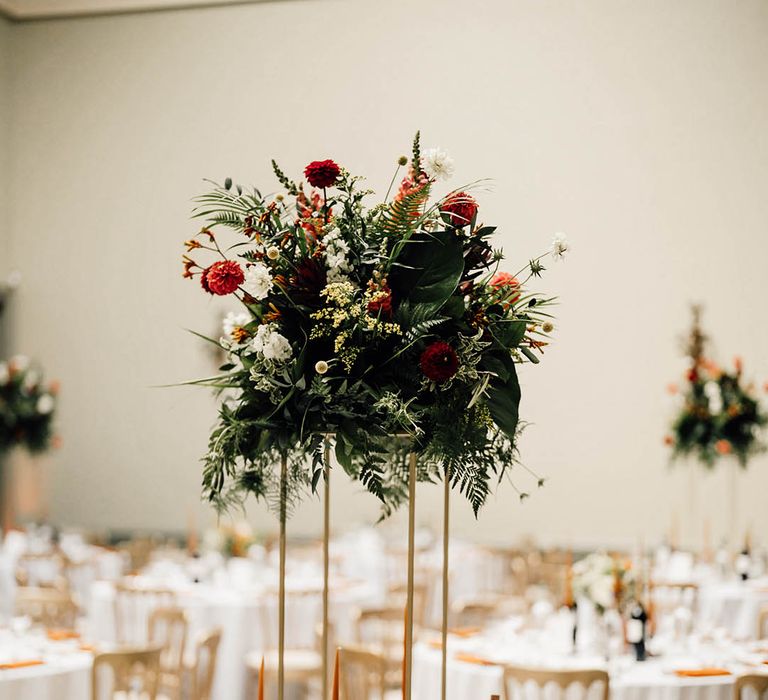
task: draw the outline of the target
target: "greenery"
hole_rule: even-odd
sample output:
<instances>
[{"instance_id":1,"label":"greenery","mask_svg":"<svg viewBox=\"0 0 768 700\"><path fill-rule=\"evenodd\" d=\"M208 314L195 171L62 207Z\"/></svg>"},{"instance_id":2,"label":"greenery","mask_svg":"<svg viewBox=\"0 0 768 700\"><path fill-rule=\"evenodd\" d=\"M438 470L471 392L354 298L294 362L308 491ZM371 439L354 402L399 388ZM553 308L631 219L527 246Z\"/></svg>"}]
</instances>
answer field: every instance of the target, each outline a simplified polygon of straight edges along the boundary
<instances>
[{"instance_id":1,"label":"greenery","mask_svg":"<svg viewBox=\"0 0 768 700\"><path fill-rule=\"evenodd\" d=\"M222 339L207 339L227 352L227 360L216 376L188 383L214 387L220 394L220 412L204 459L203 484L207 499L222 509L239 504L250 494L276 507L297 505L305 491L315 488L322 475L325 440L331 440L338 464L380 500L384 517L407 499L408 453L418 453L418 480L435 481L448 477L478 513L493 485L504 479L517 462L520 393L517 364L538 361L553 329L548 310L553 300L528 289L529 281L543 272L542 256L529 261L516 275L498 272L503 255L490 246L496 228L478 223L475 198L457 190L430 202L438 176L431 174L417 134L408 169L395 196L367 209L363 201L373 193L361 187L361 180L340 167L332 183L307 192L304 184L294 182L273 162L274 173L287 194L271 196L227 182L198 198L195 215L205 221L202 230L185 244L184 276L199 280L206 292L237 297L243 310L227 316ZM288 479L281 479L281 465L285 459ZM212 256L217 262L201 262L201 256Z\"/></svg>"}]
</instances>

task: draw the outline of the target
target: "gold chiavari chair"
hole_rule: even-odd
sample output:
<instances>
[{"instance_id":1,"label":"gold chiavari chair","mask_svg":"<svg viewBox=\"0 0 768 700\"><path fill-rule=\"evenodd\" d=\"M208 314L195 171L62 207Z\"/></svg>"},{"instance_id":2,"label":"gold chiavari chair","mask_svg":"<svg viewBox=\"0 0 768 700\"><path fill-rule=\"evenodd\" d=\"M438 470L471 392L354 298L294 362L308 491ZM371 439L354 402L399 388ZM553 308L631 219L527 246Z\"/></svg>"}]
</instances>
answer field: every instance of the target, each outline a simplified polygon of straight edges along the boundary
<instances>
[{"instance_id":1,"label":"gold chiavari chair","mask_svg":"<svg viewBox=\"0 0 768 700\"><path fill-rule=\"evenodd\" d=\"M677 610L681 608L689 611L692 625L698 602L698 584L687 581L676 582L660 581L649 581L648 592L653 612L652 627L657 630L664 625L664 618L672 614Z\"/></svg>"},{"instance_id":2,"label":"gold chiavari chair","mask_svg":"<svg viewBox=\"0 0 768 700\"><path fill-rule=\"evenodd\" d=\"M65 577L65 558L58 550L52 549L46 552L36 553L24 553L19 557L16 568L16 581L18 586L45 587L50 587L64 590L69 586Z\"/></svg>"},{"instance_id":3,"label":"gold chiavari chair","mask_svg":"<svg viewBox=\"0 0 768 700\"><path fill-rule=\"evenodd\" d=\"M758 615L757 634L757 638L760 639L766 638L768 635L768 607L761 609Z\"/></svg>"},{"instance_id":4,"label":"gold chiavari chair","mask_svg":"<svg viewBox=\"0 0 768 700\"><path fill-rule=\"evenodd\" d=\"M342 700L385 700L388 694L386 684L386 659L380 654L361 647L345 647L340 649L340 673L339 684L340 696ZM399 698L401 691L394 691Z\"/></svg>"},{"instance_id":5,"label":"gold chiavari chair","mask_svg":"<svg viewBox=\"0 0 768 700\"><path fill-rule=\"evenodd\" d=\"M146 643L149 626L149 618L153 610L160 608L170 608L175 607L176 595L173 590L162 588L147 588L135 585L130 579L124 579L115 585L114 613L116 640L120 643L125 644L142 645Z\"/></svg>"},{"instance_id":6,"label":"gold chiavari chair","mask_svg":"<svg viewBox=\"0 0 768 700\"><path fill-rule=\"evenodd\" d=\"M76 624L78 608L72 597L69 593L52 588L30 587L17 588L15 610L17 615L23 615L29 617L33 623L50 628L57 628L74 629Z\"/></svg>"},{"instance_id":7,"label":"gold chiavari chair","mask_svg":"<svg viewBox=\"0 0 768 700\"><path fill-rule=\"evenodd\" d=\"M148 638L150 645L161 645L160 674L160 686L164 694L174 700L180 700L184 665L184 655L186 644L188 628L188 622L183 610L176 608L156 608L149 614L148 629Z\"/></svg>"},{"instance_id":8,"label":"gold chiavari chair","mask_svg":"<svg viewBox=\"0 0 768 700\"><path fill-rule=\"evenodd\" d=\"M219 646L222 632L220 628L215 628L202 635L196 644L194 662L190 670L190 700L210 700L215 672Z\"/></svg>"},{"instance_id":9,"label":"gold chiavari chair","mask_svg":"<svg viewBox=\"0 0 768 700\"><path fill-rule=\"evenodd\" d=\"M758 674L740 676L737 678L734 685L733 700L743 700L743 691L748 688L755 692L758 699L762 697L764 693L768 692L768 675Z\"/></svg>"},{"instance_id":10,"label":"gold chiavari chair","mask_svg":"<svg viewBox=\"0 0 768 700\"><path fill-rule=\"evenodd\" d=\"M451 607L451 625L462 628L471 627L484 627L497 616L502 601L498 598L490 597L485 599L471 600L460 600L455 602Z\"/></svg>"},{"instance_id":11,"label":"gold chiavari chair","mask_svg":"<svg viewBox=\"0 0 768 700\"><path fill-rule=\"evenodd\" d=\"M398 686L402 681L403 645L404 626L405 620L404 608L388 607L375 609L365 609L358 612L355 622L355 639L359 648L365 648L381 656L385 661L385 684L388 689Z\"/></svg>"},{"instance_id":12,"label":"gold chiavari chair","mask_svg":"<svg viewBox=\"0 0 768 700\"><path fill-rule=\"evenodd\" d=\"M158 691L159 687L161 647L118 651L97 654L94 658L91 676L91 700L159 700Z\"/></svg>"},{"instance_id":13,"label":"gold chiavari chair","mask_svg":"<svg viewBox=\"0 0 768 700\"><path fill-rule=\"evenodd\" d=\"M313 620L309 615L310 611L319 615L321 608L321 593L317 591L286 591L286 644L284 656L284 675L286 682L295 683L307 689L314 680L320 681L322 676L322 660L321 647ZM264 642L263 648L254 650L245 655L245 663L248 673L248 685L252 686L259 673L262 659L264 659L265 675L267 679L275 677L278 669L277 634L277 619L273 614L277 609L277 594L265 600L261 607L262 631ZM291 638L290 630L312 628L312 646L308 647Z\"/></svg>"},{"instance_id":14,"label":"gold chiavari chair","mask_svg":"<svg viewBox=\"0 0 768 700\"><path fill-rule=\"evenodd\" d=\"M521 688L531 683L538 687L542 692L547 685L554 684L559 687L564 694L570 686L577 684L583 686L586 696L593 683L602 685L602 700L609 700L610 691L608 673L603 670L562 670L536 669L513 666L504 666L504 691L506 700L512 700L514 696L510 689L514 687Z\"/></svg>"}]
</instances>

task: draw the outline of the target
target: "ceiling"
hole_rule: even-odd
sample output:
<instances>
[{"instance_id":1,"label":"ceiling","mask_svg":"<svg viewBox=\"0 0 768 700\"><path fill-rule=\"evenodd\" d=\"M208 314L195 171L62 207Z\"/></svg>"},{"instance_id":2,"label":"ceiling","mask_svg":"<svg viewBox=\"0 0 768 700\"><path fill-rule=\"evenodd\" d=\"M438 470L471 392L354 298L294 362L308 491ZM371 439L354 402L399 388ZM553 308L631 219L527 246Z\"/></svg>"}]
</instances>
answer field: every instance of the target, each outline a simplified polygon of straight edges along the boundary
<instances>
[{"instance_id":1,"label":"ceiling","mask_svg":"<svg viewBox=\"0 0 768 700\"><path fill-rule=\"evenodd\" d=\"M14 21L22 21L117 14L185 9L202 7L254 3L262 0L0 0L0 14Z\"/></svg>"}]
</instances>

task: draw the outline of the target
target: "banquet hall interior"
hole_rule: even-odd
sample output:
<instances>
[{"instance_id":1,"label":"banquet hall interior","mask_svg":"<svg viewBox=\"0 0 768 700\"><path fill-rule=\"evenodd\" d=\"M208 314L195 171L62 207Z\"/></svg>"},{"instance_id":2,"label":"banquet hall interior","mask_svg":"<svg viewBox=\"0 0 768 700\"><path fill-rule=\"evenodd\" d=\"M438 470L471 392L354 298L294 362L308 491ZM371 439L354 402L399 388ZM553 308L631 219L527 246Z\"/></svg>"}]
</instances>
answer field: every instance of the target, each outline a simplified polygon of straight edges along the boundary
<instances>
[{"instance_id":1,"label":"banquet hall interior","mask_svg":"<svg viewBox=\"0 0 768 700\"><path fill-rule=\"evenodd\" d=\"M768 2L764 0L386 0L0 0L0 700L284 700L475 700L560 697L623 700L751 700L768 693L768 334L761 306L768 292Z\"/></svg>"}]
</instances>

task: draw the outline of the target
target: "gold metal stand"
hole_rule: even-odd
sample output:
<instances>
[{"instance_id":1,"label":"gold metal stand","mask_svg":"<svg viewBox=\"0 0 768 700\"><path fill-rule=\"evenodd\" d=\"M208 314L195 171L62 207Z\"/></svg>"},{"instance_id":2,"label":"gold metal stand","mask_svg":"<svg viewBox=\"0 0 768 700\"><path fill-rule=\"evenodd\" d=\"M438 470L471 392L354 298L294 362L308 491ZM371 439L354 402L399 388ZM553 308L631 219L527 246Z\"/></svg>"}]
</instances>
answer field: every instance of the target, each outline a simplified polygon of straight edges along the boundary
<instances>
[{"instance_id":1,"label":"gold metal stand","mask_svg":"<svg viewBox=\"0 0 768 700\"><path fill-rule=\"evenodd\" d=\"M415 506L417 471L417 456L415 452L411 452L409 456L409 503L408 534L408 561L407 584L407 595L405 619L404 681L403 694L404 700L411 700L412 658L413 644L414 606L415 550Z\"/></svg>"},{"instance_id":2,"label":"gold metal stand","mask_svg":"<svg viewBox=\"0 0 768 700\"><path fill-rule=\"evenodd\" d=\"M323 598L322 603L323 607L322 634L322 699L327 700L328 694L329 612L329 550L330 528L330 439L326 435L324 449L324 516L323 539Z\"/></svg>"},{"instance_id":3,"label":"gold metal stand","mask_svg":"<svg viewBox=\"0 0 768 700\"><path fill-rule=\"evenodd\" d=\"M280 503L279 516L280 524L279 547L279 607L278 640L278 700L284 700L284 675L285 633L285 600L286 596L285 585L286 559L286 528L287 472L288 464L287 453L282 456L280 483Z\"/></svg>"},{"instance_id":4,"label":"gold metal stand","mask_svg":"<svg viewBox=\"0 0 768 700\"><path fill-rule=\"evenodd\" d=\"M450 470L446 465L444 479L444 508L443 531L443 558L442 581L442 623L441 630L442 652L441 683L441 699L446 700L447 686L447 645L449 602L449 538L450 498Z\"/></svg>"}]
</instances>

